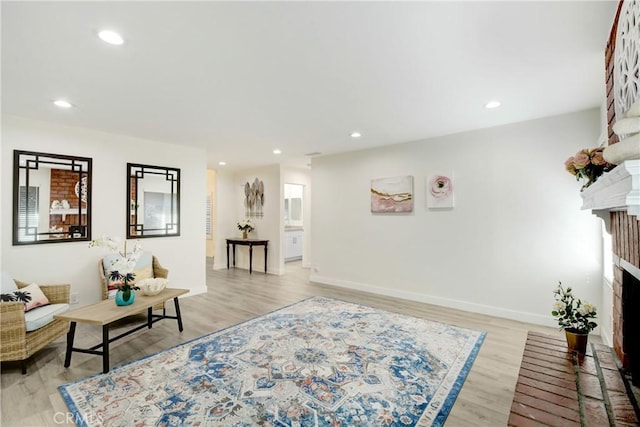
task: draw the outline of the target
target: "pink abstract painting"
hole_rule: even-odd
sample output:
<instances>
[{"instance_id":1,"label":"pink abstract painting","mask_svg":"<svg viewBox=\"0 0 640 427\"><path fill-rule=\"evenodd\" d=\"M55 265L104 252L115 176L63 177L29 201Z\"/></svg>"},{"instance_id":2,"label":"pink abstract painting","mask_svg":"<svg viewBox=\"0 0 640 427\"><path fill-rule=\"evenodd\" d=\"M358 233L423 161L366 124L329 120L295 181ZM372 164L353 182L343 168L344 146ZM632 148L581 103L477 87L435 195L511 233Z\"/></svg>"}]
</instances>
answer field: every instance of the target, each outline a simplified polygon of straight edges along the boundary
<instances>
[{"instance_id":1,"label":"pink abstract painting","mask_svg":"<svg viewBox=\"0 0 640 427\"><path fill-rule=\"evenodd\" d=\"M388 213L413 212L413 176L400 176L396 177L375 179L371 179L371 212L376 213Z\"/></svg>"}]
</instances>

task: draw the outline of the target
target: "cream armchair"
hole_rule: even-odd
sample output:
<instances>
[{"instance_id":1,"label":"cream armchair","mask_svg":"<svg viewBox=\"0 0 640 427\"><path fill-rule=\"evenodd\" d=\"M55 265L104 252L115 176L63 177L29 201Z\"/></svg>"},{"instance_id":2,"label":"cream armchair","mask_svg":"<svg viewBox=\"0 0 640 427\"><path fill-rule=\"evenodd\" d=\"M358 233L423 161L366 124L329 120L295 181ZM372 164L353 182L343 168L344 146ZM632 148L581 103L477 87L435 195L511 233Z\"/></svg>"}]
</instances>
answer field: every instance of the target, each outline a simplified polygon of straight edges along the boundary
<instances>
[{"instance_id":1,"label":"cream armchair","mask_svg":"<svg viewBox=\"0 0 640 427\"><path fill-rule=\"evenodd\" d=\"M69 321L54 320L52 315L57 314L56 305L68 305L62 312L68 309L70 290L70 284L57 284L55 285L39 285L40 289L46 296L49 301L50 305L36 308L27 313L28 316L41 315L43 319L39 319L39 323L49 322L33 331L27 331L27 321L25 317L24 305L21 301L13 302L0 302L0 361L22 361L22 374L26 374L27 366L27 360L36 352L67 333L69 329ZM18 289L25 287L29 284L15 280Z\"/></svg>"}]
</instances>

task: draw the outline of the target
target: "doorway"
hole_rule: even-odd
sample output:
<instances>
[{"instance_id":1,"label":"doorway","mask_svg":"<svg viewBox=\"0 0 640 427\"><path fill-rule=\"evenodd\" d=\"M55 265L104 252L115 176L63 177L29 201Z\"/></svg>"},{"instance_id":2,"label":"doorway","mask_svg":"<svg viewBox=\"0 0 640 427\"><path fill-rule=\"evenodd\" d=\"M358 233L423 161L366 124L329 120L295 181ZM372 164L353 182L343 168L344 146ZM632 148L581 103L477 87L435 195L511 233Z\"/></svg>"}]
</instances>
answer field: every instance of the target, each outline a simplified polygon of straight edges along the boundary
<instances>
[{"instance_id":1,"label":"doorway","mask_svg":"<svg viewBox=\"0 0 640 427\"><path fill-rule=\"evenodd\" d=\"M303 259L304 247L304 201L305 186L301 184L284 183L284 262L300 261Z\"/></svg>"}]
</instances>

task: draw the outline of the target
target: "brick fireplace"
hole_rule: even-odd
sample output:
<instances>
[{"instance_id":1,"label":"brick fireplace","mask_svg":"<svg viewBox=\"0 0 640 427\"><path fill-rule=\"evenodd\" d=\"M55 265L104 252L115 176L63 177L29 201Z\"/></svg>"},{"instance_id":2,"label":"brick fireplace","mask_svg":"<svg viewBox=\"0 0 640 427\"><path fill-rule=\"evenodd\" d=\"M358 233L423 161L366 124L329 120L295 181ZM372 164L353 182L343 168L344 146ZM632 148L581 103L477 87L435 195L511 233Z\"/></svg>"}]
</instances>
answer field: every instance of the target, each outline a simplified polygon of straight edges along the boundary
<instances>
[{"instance_id":1,"label":"brick fireplace","mask_svg":"<svg viewBox=\"0 0 640 427\"><path fill-rule=\"evenodd\" d=\"M640 316L634 312L640 312L640 220L640 161L637 155L632 155L630 160L625 160L596 182L597 188L589 188L582 195L584 201L582 209L589 209L604 220L606 229L612 235L613 267L613 284L612 334L613 347L624 367L634 372L633 381L635 385L640 385ZM622 46L629 45L630 36L634 41L637 36L635 32L640 8L640 0L620 0L605 51L606 117L603 124L606 128L605 138L609 146L619 143L619 137L613 132L613 125L623 118L624 109L640 98L637 85L633 88L626 87L621 82L629 79L637 81L637 55L635 69L629 70L633 75L623 75L619 65L630 63L621 60L622 55L630 55L623 49L616 49L616 44Z\"/></svg>"},{"instance_id":2,"label":"brick fireplace","mask_svg":"<svg viewBox=\"0 0 640 427\"><path fill-rule=\"evenodd\" d=\"M640 283L640 160L627 160L603 176L594 184L582 193L583 209L589 209L604 220L606 229L612 236L613 281L612 335L613 347L625 368L630 369L632 365L631 358L632 354L630 350L633 342L640 342L640 329L633 327L628 313L639 310L640 304L632 308L630 295L634 295L635 289L629 288ZM636 365L640 364L640 355L638 353ZM625 300L627 296L625 317Z\"/></svg>"},{"instance_id":3,"label":"brick fireplace","mask_svg":"<svg viewBox=\"0 0 640 427\"><path fill-rule=\"evenodd\" d=\"M613 304L613 346L624 367L633 372L633 385L640 385L640 352L638 348L640 341L640 332L638 321L640 286L640 238L638 217L629 215L624 212L611 212L611 227L614 257Z\"/></svg>"},{"instance_id":4,"label":"brick fireplace","mask_svg":"<svg viewBox=\"0 0 640 427\"><path fill-rule=\"evenodd\" d=\"M622 279L622 294L621 298L622 304L622 323L619 327L622 331L622 335L621 339L617 345L616 351L623 361L623 363L630 373L634 385L640 388L640 342L639 338L640 326L640 310L637 309L640 305L640 278L637 278L626 270L623 270Z\"/></svg>"}]
</instances>

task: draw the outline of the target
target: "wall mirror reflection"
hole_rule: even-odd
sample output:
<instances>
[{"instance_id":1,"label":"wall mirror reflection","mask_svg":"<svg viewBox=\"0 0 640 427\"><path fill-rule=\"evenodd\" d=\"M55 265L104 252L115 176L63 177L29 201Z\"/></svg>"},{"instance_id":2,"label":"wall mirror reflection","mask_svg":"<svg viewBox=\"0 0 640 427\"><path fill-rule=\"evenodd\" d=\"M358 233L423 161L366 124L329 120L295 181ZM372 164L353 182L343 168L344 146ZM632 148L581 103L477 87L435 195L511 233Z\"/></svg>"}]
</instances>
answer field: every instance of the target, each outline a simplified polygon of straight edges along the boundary
<instances>
[{"instance_id":1,"label":"wall mirror reflection","mask_svg":"<svg viewBox=\"0 0 640 427\"><path fill-rule=\"evenodd\" d=\"M84 241L91 239L91 202L92 158L14 150L13 205L13 245Z\"/></svg>"},{"instance_id":2,"label":"wall mirror reflection","mask_svg":"<svg viewBox=\"0 0 640 427\"><path fill-rule=\"evenodd\" d=\"M303 200L304 186L299 184L284 184L284 216L285 226L292 227L299 227L303 226Z\"/></svg>"},{"instance_id":3,"label":"wall mirror reflection","mask_svg":"<svg viewBox=\"0 0 640 427\"><path fill-rule=\"evenodd\" d=\"M127 238L136 238L174 236L180 235L180 169L147 165L127 163L127 193L128 197L127 220Z\"/></svg>"}]
</instances>

